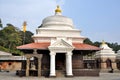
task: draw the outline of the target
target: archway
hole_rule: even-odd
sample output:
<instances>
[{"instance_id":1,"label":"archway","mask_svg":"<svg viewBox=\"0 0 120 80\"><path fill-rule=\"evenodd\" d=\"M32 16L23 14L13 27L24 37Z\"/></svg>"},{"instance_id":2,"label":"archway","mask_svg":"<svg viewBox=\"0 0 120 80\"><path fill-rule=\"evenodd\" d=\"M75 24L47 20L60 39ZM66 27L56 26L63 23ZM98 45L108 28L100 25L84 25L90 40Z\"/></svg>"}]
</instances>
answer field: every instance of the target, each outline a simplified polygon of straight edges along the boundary
<instances>
[{"instance_id":1,"label":"archway","mask_svg":"<svg viewBox=\"0 0 120 80\"><path fill-rule=\"evenodd\" d=\"M25 69L26 76L41 76L41 62L42 54L27 54L25 55L27 59L26 62L26 71ZM32 58L34 59L31 59Z\"/></svg>"},{"instance_id":2,"label":"archway","mask_svg":"<svg viewBox=\"0 0 120 80\"><path fill-rule=\"evenodd\" d=\"M117 67L120 71L120 61L118 59L117 63Z\"/></svg>"},{"instance_id":3,"label":"archway","mask_svg":"<svg viewBox=\"0 0 120 80\"><path fill-rule=\"evenodd\" d=\"M110 67L112 70L112 61L108 58L106 61L106 66L109 70Z\"/></svg>"},{"instance_id":4,"label":"archway","mask_svg":"<svg viewBox=\"0 0 120 80\"><path fill-rule=\"evenodd\" d=\"M30 66L29 75L32 76L38 76L38 57L31 57L30 62L29 68Z\"/></svg>"}]
</instances>

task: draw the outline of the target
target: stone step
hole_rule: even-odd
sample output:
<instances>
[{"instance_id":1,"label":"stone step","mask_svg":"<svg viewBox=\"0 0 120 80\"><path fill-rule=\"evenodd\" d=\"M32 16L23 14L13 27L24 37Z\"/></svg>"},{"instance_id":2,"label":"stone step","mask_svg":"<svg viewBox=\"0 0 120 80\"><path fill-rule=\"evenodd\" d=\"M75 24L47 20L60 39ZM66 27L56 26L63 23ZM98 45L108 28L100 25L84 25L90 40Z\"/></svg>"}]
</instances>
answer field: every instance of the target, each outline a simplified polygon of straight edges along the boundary
<instances>
[{"instance_id":1,"label":"stone step","mask_svg":"<svg viewBox=\"0 0 120 80\"><path fill-rule=\"evenodd\" d=\"M56 76L59 77L65 77L65 71L61 70L56 70Z\"/></svg>"},{"instance_id":2,"label":"stone step","mask_svg":"<svg viewBox=\"0 0 120 80\"><path fill-rule=\"evenodd\" d=\"M120 73L120 70L116 69L115 68L112 72L110 69L101 69L100 72L103 73Z\"/></svg>"}]
</instances>

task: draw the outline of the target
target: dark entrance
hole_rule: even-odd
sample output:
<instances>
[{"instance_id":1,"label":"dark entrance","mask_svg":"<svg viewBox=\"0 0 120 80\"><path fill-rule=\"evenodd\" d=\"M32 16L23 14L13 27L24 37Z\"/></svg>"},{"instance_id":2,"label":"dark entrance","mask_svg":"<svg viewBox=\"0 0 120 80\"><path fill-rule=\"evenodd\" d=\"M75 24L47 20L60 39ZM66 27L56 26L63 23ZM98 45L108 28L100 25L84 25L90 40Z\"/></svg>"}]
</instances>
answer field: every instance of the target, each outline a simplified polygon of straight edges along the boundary
<instances>
[{"instance_id":1,"label":"dark entrance","mask_svg":"<svg viewBox=\"0 0 120 80\"><path fill-rule=\"evenodd\" d=\"M56 53L56 70L65 70L65 53Z\"/></svg>"},{"instance_id":2,"label":"dark entrance","mask_svg":"<svg viewBox=\"0 0 120 80\"><path fill-rule=\"evenodd\" d=\"M112 70L112 62L109 58L106 60L107 68L111 68Z\"/></svg>"}]
</instances>

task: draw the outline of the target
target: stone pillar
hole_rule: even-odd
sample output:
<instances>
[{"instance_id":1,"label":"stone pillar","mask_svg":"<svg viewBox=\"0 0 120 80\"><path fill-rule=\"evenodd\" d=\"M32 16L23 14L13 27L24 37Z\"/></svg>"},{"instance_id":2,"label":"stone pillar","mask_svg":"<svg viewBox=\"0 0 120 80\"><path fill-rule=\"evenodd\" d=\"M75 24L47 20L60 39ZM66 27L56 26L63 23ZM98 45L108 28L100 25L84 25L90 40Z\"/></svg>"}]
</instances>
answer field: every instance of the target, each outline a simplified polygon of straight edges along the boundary
<instances>
[{"instance_id":1,"label":"stone pillar","mask_svg":"<svg viewBox=\"0 0 120 80\"><path fill-rule=\"evenodd\" d=\"M66 76L73 76L72 69L72 53L70 52L69 51L66 55Z\"/></svg>"},{"instance_id":2,"label":"stone pillar","mask_svg":"<svg viewBox=\"0 0 120 80\"><path fill-rule=\"evenodd\" d=\"M115 62L112 63L112 68L115 69L117 69L117 66Z\"/></svg>"},{"instance_id":3,"label":"stone pillar","mask_svg":"<svg viewBox=\"0 0 120 80\"><path fill-rule=\"evenodd\" d=\"M107 61L107 59L102 57L101 60L101 69L104 69L102 70L107 69L106 59Z\"/></svg>"},{"instance_id":4,"label":"stone pillar","mask_svg":"<svg viewBox=\"0 0 120 80\"><path fill-rule=\"evenodd\" d=\"M42 54L40 54L40 57L38 59L38 75L40 78L41 74L41 64Z\"/></svg>"},{"instance_id":5,"label":"stone pillar","mask_svg":"<svg viewBox=\"0 0 120 80\"><path fill-rule=\"evenodd\" d=\"M115 69L117 69L117 64L114 60L111 64L112 64L112 68Z\"/></svg>"},{"instance_id":6,"label":"stone pillar","mask_svg":"<svg viewBox=\"0 0 120 80\"><path fill-rule=\"evenodd\" d=\"M29 68L30 62L30 58L27 58L27 59L26 63L27 61L26 66L26 75L28 78L29 74Z\"/></svg>"},{"instance_id":7,"label":"stone pillar","mask_svg":"<svg viewBox=\"0 0 120 80\"><path fill-rule=\"evenodd\" d=\"M107 62L101 62L101 69L106 69L107 68L106 63Z\"/></svg>"},{"instance_id":8,"label":"stone pillar","mask_svg":"<svg viewBox=\"0 0 120 80\"><path fill-rule=\"evenodd\" d=\"M52 52L50 54L50 77L55 77L56 76L55 67L55 57L56 53Z\"/></svg>"}]
</instances>

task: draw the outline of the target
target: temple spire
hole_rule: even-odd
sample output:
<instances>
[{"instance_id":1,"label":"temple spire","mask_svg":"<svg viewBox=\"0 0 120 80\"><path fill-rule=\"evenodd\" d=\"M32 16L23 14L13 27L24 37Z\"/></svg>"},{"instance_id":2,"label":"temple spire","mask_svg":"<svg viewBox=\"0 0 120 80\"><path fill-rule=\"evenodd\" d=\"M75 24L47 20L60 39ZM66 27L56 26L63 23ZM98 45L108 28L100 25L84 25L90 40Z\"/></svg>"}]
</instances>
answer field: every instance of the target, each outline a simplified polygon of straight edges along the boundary
<instances>
[{"instance_id":1,"label":"temple spire","mask_svg":"<svg viewBox=\"0 0 120 80\"><path fill-rule=\"evenodd\" d=\"M102 40L102 45L106 44L104 40Z\"/></svg>"},{"instance_id":2,"label":"temple spire","mask_svg":"<svg viewBox=\"0 0 120 80\"><path fill-rule=\"evenodd\" d=\"M60 8L58 4L57 7L55 10L55 14L57 15L61 15L62 10Z\"/></svg>"}]
</instances>

